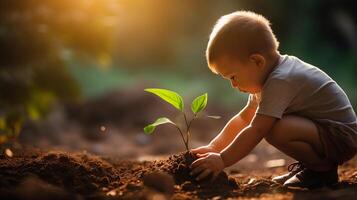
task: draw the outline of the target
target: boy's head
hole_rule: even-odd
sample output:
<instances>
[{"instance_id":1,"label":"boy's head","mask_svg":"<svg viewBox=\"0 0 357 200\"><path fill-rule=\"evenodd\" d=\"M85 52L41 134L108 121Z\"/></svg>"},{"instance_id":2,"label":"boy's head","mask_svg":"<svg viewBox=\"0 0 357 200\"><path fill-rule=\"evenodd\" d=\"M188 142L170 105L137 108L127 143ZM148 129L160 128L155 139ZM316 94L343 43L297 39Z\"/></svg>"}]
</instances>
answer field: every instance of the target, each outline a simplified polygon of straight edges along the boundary
<instances>
[{"instance_id":1,"label":"boy's head","mask_svg":"<svg viewBox=\"0 0 357 200\"><path fill-rule=\"evenodd\" d=\"M215 25L210 36L206 51L206 58L210 69L216 74L220 74L226 78L231 79L233 87L237 87L243 91L253 93L259 92L262 86L265 77L269 71L270 67L275 64L278 53L278 49L279 43L271 30L269 21L261 15L247 11L239 11L226 15L222 16Z\"/></svg>"}]
</instances>

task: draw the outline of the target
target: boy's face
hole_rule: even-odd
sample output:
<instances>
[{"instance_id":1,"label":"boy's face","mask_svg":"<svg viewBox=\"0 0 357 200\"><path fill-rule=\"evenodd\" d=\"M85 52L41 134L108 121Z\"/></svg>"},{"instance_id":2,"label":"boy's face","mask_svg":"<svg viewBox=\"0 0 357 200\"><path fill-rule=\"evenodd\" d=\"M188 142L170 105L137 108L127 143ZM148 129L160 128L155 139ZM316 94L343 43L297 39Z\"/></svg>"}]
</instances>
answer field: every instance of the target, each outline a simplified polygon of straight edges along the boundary
<instances>
[{"instance_id":1,"label":"boy's face","mask_svg":"<svg viewBox=\"0 0 357 200\"><path fill-rule=\"evenodd\" d=\"M242 60L234 59L222 58L215 63L215 67L218 73L224 78L230 80L232 87L239 89L241 92L252 93L256 93L260 92L264 82L262 79L264 76L264 70L262 70L265 66L265 61L263 63L256 62L256 60L249 58L243 61Z\"/></svg>"}]
</instances>

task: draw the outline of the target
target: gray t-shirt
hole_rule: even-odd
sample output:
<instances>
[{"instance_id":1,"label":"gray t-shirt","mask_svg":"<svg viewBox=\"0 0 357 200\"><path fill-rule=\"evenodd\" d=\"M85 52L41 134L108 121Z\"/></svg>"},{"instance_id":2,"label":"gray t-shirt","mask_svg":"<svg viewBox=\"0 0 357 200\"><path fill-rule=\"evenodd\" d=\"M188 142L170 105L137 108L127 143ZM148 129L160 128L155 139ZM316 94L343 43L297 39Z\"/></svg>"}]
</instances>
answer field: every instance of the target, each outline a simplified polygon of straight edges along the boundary
<instances>
[{"instance_id":1,"label":"gray t-shirt","mask_svg":"<svg viewBox=\"0 0 357 200\"><path fill-rule=\"evenodd\" d=\"M279 63L268 76L260 93L252 94L249 95L248 104L251 106L258 106L256 113L267 115L281 119L283 114L294 114L314 120L328 126L335 128L332 134L342 138L350 146L357 148L357 120L356 115L346 94L338 84L324 72L318 68L302 61L296 57L283 54L280 58Z\"/></svg>"}]
</instances>

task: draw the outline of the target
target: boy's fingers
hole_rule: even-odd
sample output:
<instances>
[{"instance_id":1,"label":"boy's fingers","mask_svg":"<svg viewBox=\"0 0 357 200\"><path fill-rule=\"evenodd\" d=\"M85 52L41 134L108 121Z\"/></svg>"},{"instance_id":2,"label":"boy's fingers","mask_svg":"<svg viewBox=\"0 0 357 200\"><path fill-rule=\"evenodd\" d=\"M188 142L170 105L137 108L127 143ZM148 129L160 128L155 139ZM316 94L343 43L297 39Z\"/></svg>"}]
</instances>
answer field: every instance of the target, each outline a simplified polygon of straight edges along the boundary
<instances>
[{"instance_id":1,"label":"boy's fingers","mask_svg":"<svg viewBox=\"0 0 357 200\"><path fill-rule=\"evenodd\" d=\"M203 157L207 156L207 153L202 153L204 154L198 153L197 156L199 157Z\"/></svg>"},{"instance_id":2,"label":"boy's fingers","mask_svg":"<svg viewBox=\"0 0 357 200\"><path fill-rule=\"evenodd\" d=\"M219 173L220 172L214 172L212 175L211 182L213 182L217 177Z\"/></svg>"},{"instance_id":3,"label":"boy's fingers","mask_svg":"<svg viewBox=\"0 0 357 200\"><path fill-rule=\"evenodd\" d=\"M195 168L191 170L190 175L192 175L192 176L197 174L205 169L206 168L202 165L201 165L197 167L195 167Z\"/></svg>"},{"instance_id":4,"label":"boy's fingers","mask_svg":"<svg viewBox=\"0 0 357 200\"><path fill-rule=\"evenodd\" d=\"M208 176L211 172L211 170L207 169L203 171L196 179L196 180L200 180Z\"/></svg>"},{"instance_id":5,"label":"boy's fingers","mask_svg":"<svg viewBox=\"0 0 357 200\"><path fill-rule=\"evenodd\" d=\"M204 153L204 149L201 147L193 149L192 148L191 152L196 153Z\"/></svg>"},{"instance_id":6,"label":"boy's fingers","mask_svg":"<svg viewBox=\"0 0 357 200\"><path fill-rule=\"evenodd\" d=\"M191 168L194 168L200 165L204 162L204 158L198 158L198 159L194 161L191 165Z\"/></svg>"}]
</instances>

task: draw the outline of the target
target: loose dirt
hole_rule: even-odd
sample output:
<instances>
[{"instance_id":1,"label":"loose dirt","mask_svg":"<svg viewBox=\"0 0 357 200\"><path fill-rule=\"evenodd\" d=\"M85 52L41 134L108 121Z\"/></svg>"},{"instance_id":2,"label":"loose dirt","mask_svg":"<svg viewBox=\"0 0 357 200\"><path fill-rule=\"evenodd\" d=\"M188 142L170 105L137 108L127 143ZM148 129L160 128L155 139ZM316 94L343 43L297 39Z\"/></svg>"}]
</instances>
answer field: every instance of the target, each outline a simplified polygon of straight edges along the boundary
<instances>
[{"instance_id":1,"label":"loose dirt","mask_svg":"<svg viewBox=\"0 0 357 200\"><path fill-rule=\"evenodd\" d=\"M214 182L210 182L208 178L201 181L197 181L189 175L189 166L195 158L193 154L183 153L171 155L168 159L142 162L118 159L111 157L100 157L84 152L67 152L56 150L47 151L34 149L14 151L14 156L10 157L3 154L0 157L0 199L216 199L311 199L354 199L357 194L357 163L356 159L350 161L339 168L340 181L337 185L309 191L288 189L271 181L271 177L283 172L286 168L278 168L242 173L238 171L222 172Z\"/></svg>"}]
</instances>

